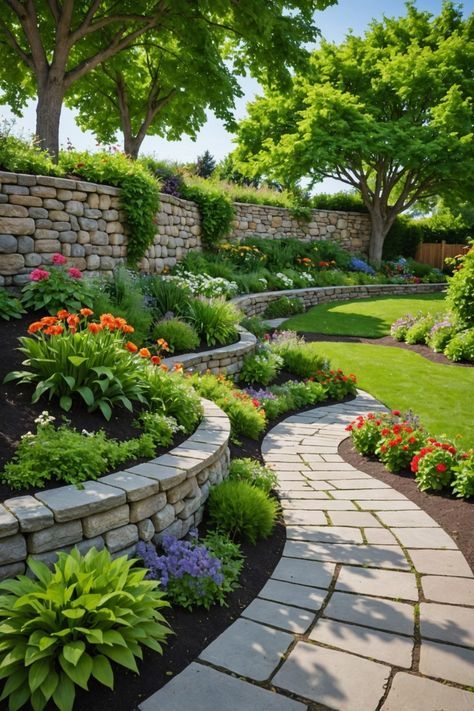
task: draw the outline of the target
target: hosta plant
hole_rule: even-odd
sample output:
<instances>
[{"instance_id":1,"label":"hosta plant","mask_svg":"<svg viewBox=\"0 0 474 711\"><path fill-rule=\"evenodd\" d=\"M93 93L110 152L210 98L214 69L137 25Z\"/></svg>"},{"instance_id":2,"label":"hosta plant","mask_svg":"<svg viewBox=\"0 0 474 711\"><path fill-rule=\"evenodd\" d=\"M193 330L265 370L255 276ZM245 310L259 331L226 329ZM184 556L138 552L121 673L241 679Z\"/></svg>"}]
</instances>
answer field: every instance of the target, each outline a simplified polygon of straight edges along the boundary
<instances>
[{"instance_id":1,"label":"hosta plant","mask_svg":"<svg viewBox=\"0 0 474 711\"><path fill-rule=\"evenodd\" d=\"M40 562L29 559L29 567L34 577L24 576L0 583L0 678L5 680L1 699L8 699L10 711L15 711L28 704L36 711L41 711L49 704L63 711L72 711L77 686L87 690L92 677L113 690L114 682L113 663L137 672L136 658L142 659L142 645L160 653L169 630L160 610L168 606L156 581L145 580L147 570L133 567L134 562L122 557L112 560L109 551L92 549L83 557L76 548L68 555L61 553L53 571Z\"/></svg>"},{"instance_id":2,"label":"hosta plant","mask_svg":"<svg viewBox=\"0 0 474 711\"><path fill-rule=\"evenodd\" d=\"M440 490L449 486L454 476L454 470L457 460L457 452L455 447L451 444L447 442L440 442L432 438L428 438L427 445L421 448L413 458L410 465L411 470L415 475L418 486L421 491L432 490Z\"/></svg>"},{"instance_id":3,"label":"hosta plant","mask_svg":"<svg viewBox=\"0 0 474 711\"><path fill-rule=\"evenodd\" d=\"M63 308L70 310L78 310L82 307L91 307L93 299L94 291L91 281L84 279L80 270L72 266L67 269L67 258L60 254L55 254L52 259L53 265L50 269L40 268L33 269L29 276L30 282L22 289L22 302L26 308L36 311L46 309L53 315L58 309Z\"/></svg>"},{"instance_id":4,"label":"hosta plant","mask_svg":"<svg viewBox=\"0 0 474 711\"><path fill-rule=\"evenodd\" d=\"M20 350L27 358L22 362L26 369L9 373L4 382L15 379L22 383L36 384L31 402L37 402L42 396L57 397L62 408L67 411L71 408L74 399L83 399L89 411L100 410L106 419L110 419L114 405L121 405L132 411L132 401L145 402L143 375L145 360L160 359L145 348L139 350L132 342L125 343L125 335L134 331L123 318L116 318L110 314L103 314L97 323L88 320L92 313L91 309L81 309L80 314L70 314L65 310L59 311L56 316L46 317L31 324L28 330L30 336L20 338Z\"/></svg>"},{"instance_id":5,"label":"hosta plant","mask_svg":"<svg viewBox=\"0 0 474 711\"><path fill-rule=\"evenodd\" d=\"M0 319L9 320L12 318L20 318L25 311L19 299L5 289L0 287Z\"/></svg>"}]
</instances>

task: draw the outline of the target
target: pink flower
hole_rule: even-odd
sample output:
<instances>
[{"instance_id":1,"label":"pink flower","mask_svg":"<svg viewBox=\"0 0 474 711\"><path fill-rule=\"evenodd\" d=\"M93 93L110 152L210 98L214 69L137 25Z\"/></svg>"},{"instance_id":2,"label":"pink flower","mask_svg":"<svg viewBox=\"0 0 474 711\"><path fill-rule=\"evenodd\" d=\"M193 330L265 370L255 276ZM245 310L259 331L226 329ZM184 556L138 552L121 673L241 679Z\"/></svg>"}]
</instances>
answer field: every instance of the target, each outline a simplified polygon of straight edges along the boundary
<instances>
[{"instance_id":1,"label":"pink flower","mask_svg":"<svg viewBox=\"0 0 474 711\"><path fill-rule=\"evenodd\" d=\"M66 257L58 253L55 253L52 259L53 264L58 265L64 265L67 261Z\"/></svg>"},{"instance_id":2,"label":"pink flower","mask_svg":"<svg viewBox=\"0 0 474 711\"><path fill-rule=\"evenodd\" d=\"M82 274L80 270L74 267L71 267L68 271L69 276L74 279L80 279L82 278Z\"/></svg>"},{"instance_id":3,"label":"pink flower","mask_svg":"<svg viewBox=\"0 0 474 711\"><path fill-rule=\"evenodd\" d=\"M49 279L50 273L46 270L41 269L39 268L35 268L30 274L30 280L36 282L40 281Z\"/></svg>"}]
</instances>

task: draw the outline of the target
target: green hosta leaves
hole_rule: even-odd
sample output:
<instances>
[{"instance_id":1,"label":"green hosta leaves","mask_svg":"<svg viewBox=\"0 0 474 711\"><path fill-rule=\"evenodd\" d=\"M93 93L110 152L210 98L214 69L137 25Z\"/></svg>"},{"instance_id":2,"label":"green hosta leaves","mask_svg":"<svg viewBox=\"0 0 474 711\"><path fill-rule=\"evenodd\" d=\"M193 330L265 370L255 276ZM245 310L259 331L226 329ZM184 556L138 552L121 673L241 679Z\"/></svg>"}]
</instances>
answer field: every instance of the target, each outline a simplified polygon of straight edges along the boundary
<instances>
[{"instance_id":1,"label":"green hosta leaves","mask_svg":"<svg viewBox=\"0 0 474 711\"><path fill-rule=\"evenodd\" d=\"M132 563L126 559L112 560L109 552L92 549L84 557L75 549L70 555L61 554L52 572L43 564L32 561L30 567L35 579L25 577L0 583L0 617L4 620L0 626L0 676L5 682L1 699L8 699L9 709L17 710L29 702L34 711L42 711L50 701L61 711L72 711L74 703L76 685L86 690L91 676L109 688L113 688L113 663L137 672L136 658L142 659L142 643L161 653L161 644L169 632L159 610L167 605L156 582L144 580L145 570L132 568Z\"/></svg>"}]
</instances>

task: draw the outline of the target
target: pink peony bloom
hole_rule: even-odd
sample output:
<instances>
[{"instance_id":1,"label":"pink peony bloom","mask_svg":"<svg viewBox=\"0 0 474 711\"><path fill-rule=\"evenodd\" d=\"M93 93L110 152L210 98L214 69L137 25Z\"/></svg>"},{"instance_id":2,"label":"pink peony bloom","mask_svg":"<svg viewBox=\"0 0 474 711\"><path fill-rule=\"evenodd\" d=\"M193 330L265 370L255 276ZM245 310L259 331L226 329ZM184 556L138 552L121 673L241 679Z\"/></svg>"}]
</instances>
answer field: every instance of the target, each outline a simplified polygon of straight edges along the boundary
<instances>
[{"instance_id":1,"label":"pink peony bloom","mask_svg":"<svg viewBox=\"0 0 474 711\"><path fill-rule=\"evenodd\" d=\"M35 268L30 274L30 280L36 282L40 281L49 279L50 273L46 270L41 269L39 268Z\"/></svg>"},{"instance_id":2,"label":"pink peony bloom","mask_svg":"<svg viewBox=\"0 0 474 711\"><path fill-rule=\"evenodd\" d=\"M80 270L74 267L73 267L69 269L68 270L68 275L74 279L80 279L82 278L82 274Z\"/></svg>"},{"instance_id":3,"label":"pink peony bloom","mask_svg":"<svg viewBox=\"0 0 474 711\"><path fill-rule=\"evenodd\" d=\"M58 253L55 253L52 259L53 264L58 265L64 265L67 261L66 257Z\"/></svg>"}]
</instances>

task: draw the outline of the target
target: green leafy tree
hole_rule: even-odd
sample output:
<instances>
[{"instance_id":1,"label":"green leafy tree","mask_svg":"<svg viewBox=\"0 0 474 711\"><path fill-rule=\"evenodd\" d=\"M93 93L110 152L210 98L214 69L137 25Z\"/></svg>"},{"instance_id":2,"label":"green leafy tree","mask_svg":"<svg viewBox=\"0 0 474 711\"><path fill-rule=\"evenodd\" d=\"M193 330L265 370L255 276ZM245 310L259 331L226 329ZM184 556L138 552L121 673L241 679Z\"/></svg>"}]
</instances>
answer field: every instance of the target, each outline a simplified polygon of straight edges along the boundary
<instances>
[{"instance_id":1,"label":"green leafy tree","mask_svg":"<svg viewBox=\"0 0 474 711\"><path fill-rule=\"evenodd\" d=\"M350 35L338 46L325 42L314 52L306 69L295 76L292 91L284 93L271 87L249 107L249 117L241 123L238 134L239 167L251 175L268 174L296 184L304 177L316 182L328 177L342 181L359 192L370 214L372 227L369 256L375 262L380 262L385 237L397 216L420 200L436 195L455 194L460 197L467 193L474 168L473 112L474 14L463 20L460 8L446 1L438 18L419 10L409 1L405 17L372 22L363 38Z\"/></svg>"},{"instance_id":2,"label":"green leafy tree","mask_svg":"<svg viewBox=\"0 0 474 711\"><path fill-rule=\"evenodd\" d=\"M218 0L122 0L118 3L102 0L4 0L0 5L0 86L3 102L9 104L20 115L27 99L36 94L38 98L36 131L43 147L57 156L60 115L64 99L77 82L102 65L140 42L152 32L155 40L174 38L180 47L192 42L196 34L203 33L210 44L217 43L222 49L223 57L230 60L234 71L239 75L249 71L256 77L272 81L289 77L289 67L298 65L304 56L303 44L315 39L317 32L313 22L313 12L333 4L335 0L275 0L263 3L258 0ZM95 95L94 102L102 100Z\"/></svg>"}]
</instances>

